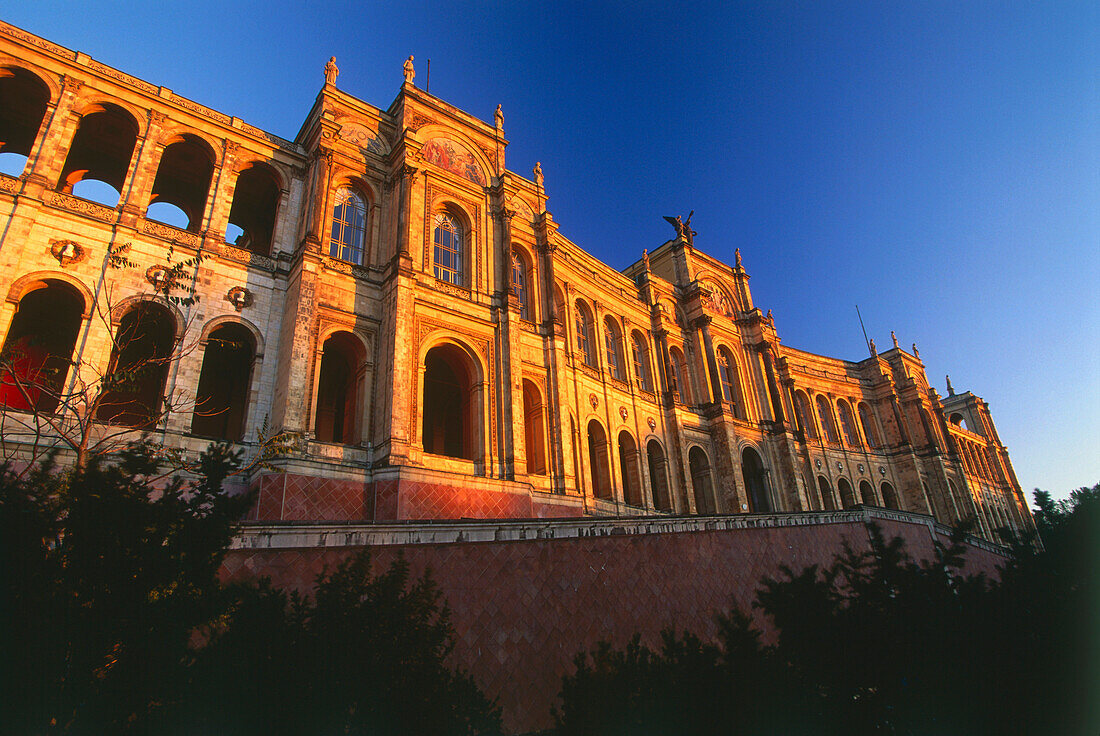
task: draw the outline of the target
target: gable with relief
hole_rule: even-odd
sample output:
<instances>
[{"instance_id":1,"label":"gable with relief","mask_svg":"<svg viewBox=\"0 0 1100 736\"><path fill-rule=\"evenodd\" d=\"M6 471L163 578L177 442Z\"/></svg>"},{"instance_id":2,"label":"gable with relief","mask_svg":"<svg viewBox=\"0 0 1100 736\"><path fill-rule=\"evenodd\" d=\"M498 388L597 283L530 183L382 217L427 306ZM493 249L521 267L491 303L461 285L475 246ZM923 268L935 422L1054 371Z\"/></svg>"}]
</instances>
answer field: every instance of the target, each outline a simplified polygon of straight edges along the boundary
<instances>
[{"instance_id":1,"label":"gable with relief","mask_svg":"<svg viewBox=\"0 0 1100 736\"><path fill-rule=\"evenodd\" d=\"M451 140L443 138L433 138L426 143L420 151L425 161L451 172L481 186L485 186L485 176L473 155L466 148Z\"/></svg>"}]
</instances>

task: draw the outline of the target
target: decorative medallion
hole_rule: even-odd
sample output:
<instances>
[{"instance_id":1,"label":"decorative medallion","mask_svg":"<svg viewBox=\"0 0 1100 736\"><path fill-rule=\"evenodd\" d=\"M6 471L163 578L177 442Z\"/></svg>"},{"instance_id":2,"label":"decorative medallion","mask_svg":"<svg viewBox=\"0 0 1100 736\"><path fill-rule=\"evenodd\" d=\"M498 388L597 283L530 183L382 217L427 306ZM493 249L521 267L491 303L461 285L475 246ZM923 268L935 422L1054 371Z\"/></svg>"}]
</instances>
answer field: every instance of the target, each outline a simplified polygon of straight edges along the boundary
<instances>
[{"instance_id":1,"label":"decorative medallion","mask_svg":"<svg viewBox=\"0 0 1100 736\"><path fill-rule=\"evenodd\" d=\"M819 469L822 467L822 463L820 458L815 458L814 464L815 463L815 468Z\"/></svg>"},{"instance_id":2,"label":"decorative medallion","mask_svg":"<svg viewBox=\"0 0 1100 736\"><path fill-rule=\"evenodd\" d=\"M885 476L886 474L886 470L885 468L880 466L879 469L880 475Z\"/></svg>"},{"instance_id":3,"label":"decorative medallion","mask_svg":"<svg viewBox=\"0 0 1100 736\"><path fill-rule=\"evenodd\" d=\"M863 464L861 463L857 466L860 474L862 474L865 472L865 468Z\"/></svg>"},{"instance_id":4,"label":"decorative medallion","mask_svg":"<svg viewBox=\"0 0 1100 736\"><path fill-rule=\"evenodd\" d=\"M50 247L51 254L58 262L63 267L81 261L85 255L85 250L78 243L68 240L56 240L51 242Z\"/></svg>"},{"instance_id":5,"label":"decorative medallion","mask_svg":"<svg viewBox=\"0 0 1100 736\"><path fill-rule=\"evenodd\" d=\"M237 286L230 289L226 296L226 300L230 302L239 313L243 308L251 306L254 300L252 292L245 287Z\"/></svg>"},{"instance_id":6,"label":"decorative medallion","mask_svg":"<svg viewBox=\"0 0 1100 736\"><path fill-rule=\"evenodd\" d=\"M591 405L593 409L597 408L599 404L599 398L595 393L591 393L589 399Z\"/></svg>"},{"instance_id":7,"label":"decorative medallion","mask_svg":"<svg viewBox=\"0 0 1100 736\"><path fill-rule=\"evenodd\" d=\"M656 420L652 417L647 418L647 424L651 431L655 431L657 425Z\"/></svg>"},{"instance_id":8,"label":"decorative medallion","mask_svg":"<svg viewBox=\"0 0 1100 736\"><path fill-rule=\"evenodd\" d=\"M625 423L629 415L628 409L624 406L619 407L619 414L621 418Z\"/></svg>"},{"instance_id":9,"label":"decorative medallion","mask_svg":"<svg viewBox=\"0 0 1100 736\"><path fill-rule=\"evenodd\" d=\"M837 461L836 465L837 467L837 471L839 472L843 472L843 465L841 461Z\"/></svg>"},{"instance_id":10,"label":"decorative medallion","mask_svg":"<svg viewBox=\"0 0 1100 736\"><path fill-rule=\"evenodd\" d=\"M156 265L148 267L145 276L146 281L152 285L156 291L160 292L165 291L170 288L172 279L170 271L163 266Z\"/></svg>"}]
</instances>

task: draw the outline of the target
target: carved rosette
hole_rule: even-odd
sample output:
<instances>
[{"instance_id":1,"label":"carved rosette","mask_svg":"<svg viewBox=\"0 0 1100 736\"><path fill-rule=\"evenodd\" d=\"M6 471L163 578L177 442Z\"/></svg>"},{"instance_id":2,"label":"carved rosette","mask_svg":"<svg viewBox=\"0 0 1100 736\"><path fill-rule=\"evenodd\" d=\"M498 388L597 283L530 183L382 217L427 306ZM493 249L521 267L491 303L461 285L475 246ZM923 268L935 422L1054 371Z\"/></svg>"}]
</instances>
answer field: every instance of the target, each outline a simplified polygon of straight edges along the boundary
<instances>
[{"instance_id":1,"label":"carved rosette","mask_svg":"<svg viewBox=\"0 0 1100 736\"><path fill-rule=\"evenodd\" d=\"M594 410L598 408L599 404L599 398L595 393L591 393L589 399L591 405Z\"/></svg>"}]
</instances>

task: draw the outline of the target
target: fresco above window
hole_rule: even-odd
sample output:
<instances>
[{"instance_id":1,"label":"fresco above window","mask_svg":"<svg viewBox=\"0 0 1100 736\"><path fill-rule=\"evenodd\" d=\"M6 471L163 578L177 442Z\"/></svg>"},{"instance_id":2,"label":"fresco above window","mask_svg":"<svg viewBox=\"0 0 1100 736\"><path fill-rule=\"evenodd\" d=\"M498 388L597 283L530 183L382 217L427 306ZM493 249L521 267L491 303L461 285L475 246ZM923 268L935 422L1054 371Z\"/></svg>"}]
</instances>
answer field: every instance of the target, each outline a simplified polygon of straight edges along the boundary
<instances>
[{"instance_id":1,"label":"fresco above window","mask_svg":"<svg viewBox=\"0 0 1100 736\"><path fill-rule=\"evenodd\" d=\"M480 167L471 153L460 145L450 140L442 138L436 138L428 141L421 150L424 160L469 180L481 186L485 186L485 177Z\"/></svg>"}]
</instances>

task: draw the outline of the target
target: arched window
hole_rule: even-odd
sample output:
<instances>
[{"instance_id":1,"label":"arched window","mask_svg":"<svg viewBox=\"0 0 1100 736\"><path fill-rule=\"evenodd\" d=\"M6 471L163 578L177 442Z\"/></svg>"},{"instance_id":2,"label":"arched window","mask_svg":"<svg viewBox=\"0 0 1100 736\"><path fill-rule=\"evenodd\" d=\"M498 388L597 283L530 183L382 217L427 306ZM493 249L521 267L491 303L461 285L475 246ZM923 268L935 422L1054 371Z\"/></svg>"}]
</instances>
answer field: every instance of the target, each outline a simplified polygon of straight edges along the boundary
<instances>
[{"instance_id":1,"label":"arched window","mask_svg":"<svg viewBox=\"0 0 1100 736\"><path fill-rule=\"evenodd\" d=\"M820 497L821 495L822 508L829 511L836 510L836 507L831 486L828 480L823 476L818 476L818 482Z\"/></svg>"},{"instance_id":2,"label":"arched window","mask_svg":"<svg viewBox=\"0 0 1100 736\"><path fill-rule=\"evenodd\" d=\"M591 419L588 425L588 442L590 469L593 493L596 498L605 499L612 499L612 494L609 459L608 454L610 449L608 445L607 437L601 424L595 419Z\"/></svg>"},{"instance_id":3,"label":"arched window","mask_svg":"<svg viewBox=\"0 0 1100 736\"><path fill-rule=\"evenodd\" d=\"M636 331L632 333L632 352L635 375L641 388L646 391L653 391L649 363L648 350L644 339L640 332Z\"/></svg>"},{"instance_id":4,"label":"arched window","mask_svg":"<svg viewBox=\"0 0 1100 736\"><path fill-rule=\"evenodd\" d=\"M96 201L110 207L117 206L137 139L138 125L129 113L114 105L103 104L84 112L69 149L59 181L59 190Z\"/></svg>"},{"instance_id":5,"label":"arched window","mask_svg":"<svg viewBox=\"0 0 1100 736\"><path fill-rule=\"evenodd\" d=\"M653 503L656 509L664 511L672 511L672 506L668 485L667 470L667 465L664 452L659 442L655 439L651 439L647 444L647 458Z\"/></svg>"},{"instance_id":6,"label":"arched window","mask_svg":"<svg viewBox=\"0 0 1100 736\"><path fill-rule=\"evenodd\" d=\"M696 510L700 514L712 514L716 512L716 507L713 486L710 469L710 464L705 452L699 446L693 446L689 452L689 465L694 493Z\"/></svg>"},{"instance_id":7,"label":"arched window","mask_svg":"<svg viewBox=\"0 0 1100 736\"><path fill-rule=\"evenodd\" d=\"M868 404L864 402L860 402L857 409L861 425L867 442L872 449L879 447L878 435L873 414Z\"/></svg>"},{"instance_id":8,"label":"arched window","mask_svg":"<svg viewBox=\"0 0 1100 736\"><path fill-rule=\"evenodd\" d=\"M190 134L186 134L164 149L153 185L146 217L194 232L200 231L214 168L214 153L203 139ZM178 215L182 215L182 219L176 219Z\"/></svg>"},{"instance_id":9,"label":"arched window","mask_svg":"<svg viewBox=\"0 0 1100 736\"><path fill-rule=\"evenodd\" d=\"M46 281L43 286L24 295L11 322L0 357L0 405L16 410L52 413L58 406L69 370L85 307L83 297L68 285L57 281Z\"/></svg>"},{"instance_id":10,"label":"arched window","mask_svg":"<svg viewBox=\"0 0 1100 736\"><path fill-rule=\"evenodd\" d=\"M529 300L530 296L528 286L528 270L524 258L514 249L511 254L512 261L511 278L512 289L520 305L520 315L523 320L531 320L531 312Z\"/></svg>"},{"instance_id":11,"label":"arched window","mask_svg":"<svg viewBox=\"0 0 1100 736\"><path fill-rule=\"evenodd\" d=\"M852 447L859 447L861 445L854 421L850 406L847 401L840 399L837 403L839 417L846 443Z\"/></svg>"},{"instance_id":12,"label":"arched window","mask_svg":"<svg viewBox=\"0 0 1100 736\"><path fill-rule=\"evenodd\" d=\"M0 67L0 138L0 173L18 177L23 174L50 100L50 88L36 75L17 67Z\"/></svg>"},{"instance_id":13,"label":"arched window","mask_svg":"<svg viewBox=\"0 0 1100 736\"><path fill-rule=\"evenodd\" d=\"M742 404L740 389L737 374L737 364L728 350L721 346L718 350L718 370L723 400L733 405L734 415L738 418L745 419L745 413Z\"/></svg>"},{"instance_id":14,"label":"arched window","mask_svg":"<svg viewBox=\"0 0 1100 736\"><path fill-rule=\"evenodd\" d=\"M829 402L824 395L819 394L816 398L816 403L821 424L826 439L829 443L838 444L839 441Z\"/></svg>"},{"instance_id":15,"label":"arched window","mask_svg":"<svg viewBox=\"0 0 1100 736\"><path fill-rule=\"evenodd\" d=\"M872 486L868 481L864 480L859 483L861 501L864 505L873 506L877 505Z\"/></svg>"},{"instance_id":16,"label":"arched window","mask_svg":"<svg viewBox=\"0 0 1100 736\"><path fill-rule=\"evenodd\" d=\"M425 356L423 416L423 434L424 450L429 453L471 460L479 460L481 443L480 400L478 392L476 368L471 358L455 345L448 344L434 347Z\"/></svg>"},{"instance_id":17,"label":"arched window","mask_svg":"<svg viewBox=\"0 0 1100 736\"><path fill-rule=\"evenodd\" d=\"M897 510L901 510L898 497L892 485L888 482L884 482L880 485L880 489L883 499L884 505L888 508Z\"/></svg>"},{"instance_id":18,"label":"arched window","mask_svg":"<svg viewBox=\"0 0 1100 736\"><path fill-rule=\"evenodd\" d=\"M796 391L794 395L795 409L803 430L809 439L816 439L817 435L816 424L812 415L806 395L801 391Z\"/></svg>"},{"instance_id":19,"label":"arched window","mask_svg":"<svg viewBox=\"0 0 1100 736\"><path fill-rule=\"evenodd\" d=\"M526 456L526 472L530 474L545 475L547 471L545 439L545 414L539 390L535 384L528 379L523 379L523 400Z\"/></svg>"},{"instance_id":20,"label":"arched window","mask_svg":"<svg viewBox=\"0 0 1100 736\"><path fill-rule=\"evenodd\" d=\"M348 332L336 332L327 338L323 345L319 369L315 424L315 436L318 441L358 445L359 441L356 431L357 424L358 388L362 349L358 339Z\"/></svg>"},{"instance_id":21,"label":"arched window","mask_svg":"<svg viewBox=\"0 0 1100 736\"><path fill-rule=\"evenodd\" d=\"M848 508L856 505L856 501L852 487L848 480L844 478L839 478L837 487L840 495L843 508Z\"/></svg>"},{"instance_id":22,"label":"arched window","mask_svg":"<svg viewBox=\"0 0 1100 736\"><path fill-rule=\"evenodd\" d=\"M592 331L592 318L587 306L582 300L577 300L575 307L575 318L578 347L582 353L584 363L590 367L596 368L595 352Z\"/></svg>"},{"instance_id":23,"label":"arched window","mask_svg":"<svg viewBox=\"0 0 1100 736\"><path fill-rule=\"evenodd\" d=\"M251 332L243 325L232 323L215 328L207 338L196 396L196 405L192 421L192 434L230 441L240 441L243 437L248 406L251 370L255 355L255 341Z\"/></svg>"},{"instance_id":24,"label":"arched window","mask_svg":"<svg viewBox=\"0 0 1100 736\"><path fill-rule=\"evenodd\" d=\"M758 454L751 448L746 447L742 453L742 470L744 483L749 496L750 510L757 513L769 513L773 510L769 497L763 464Z\"/></svg>"},{"instance_id":25,"label":"arched window","mask_svg":"<svg viewBox=\"0 0 1100 736\"><path fill-rule=\"evenodd\" d=\"M335 194L331 228L329 253L331 257L361 265L363 256L368 212L366 202L356 191L349 187L340 187Z\"/></svg>"},{"instance_id":26,"label":"arched window","mask_svg":"<svg viewBox=\"0 0 1100 736\"><path fill-rule=\"evenodd\" d=\"M280 193L278 181L272 170L262 163L255 163L244 169L237 178L227 226L226 241L260 255L266 255L270 253ZM334 210L333 235L335 236L337 216Z\"/></svg>"},{"instance_id":27,"label":"arched window","mask_svg":"<svg viewBox=\"0 0 1100 736\"><path fill-rule=\"evenodd\" d=\"M607 316L604 321L605 331L605 344L607 356L608 368L613 378L622 381L626 380L623 368L621 334L616 321L611 316Z\"/></svg>"},{"instance_id":28,"label":"arched window","mask_svg":"<svg viewBox=\"0 0 1100 736\"><path fill-rule=\"evenodd\" d=\"M623 497L626 504L639 507L643 506L641 479L638 466L638 455L636 443L628 431L622 430L618 437L618 446L621 476L623 485Z\"/></svg>"},{"instance_id":29,"label":"arched window","mask_svg":"<svg viewBox=\"0 0 1100 736\"><path fill-rule=\"evenodd\" d=\"M445 211L435 215L434 232L434 252L433 265L435 278L462 287L465 283L464 264L464 234L462 224L456 216Z\"/></svg>"},{"instance_id":30,"label":"arched window","mask_svg":"<svg viewBox=\"0 0 1100 736\"><path fill-rule=\"evenodd\" d=\"M166 380L175 338L174 318L164 307L149 301L141 301L128 311L119 322L108 370L103 380L103 394L97 413L97 419L102 422L144 429L151 429L160 418Z\"/></svg>"},{"instance_id":31,"label":"arched window","mask_svg":"<svg viewBox=\"0 0 1100 736\"><path fill-rule=\"evenodd\" d=\"M675 347L670 347L669 352L669 375L671 382L670 388L676 401L687 404L691 403L690 387L687 380L686 363L682 351Z\"/></svg>"}]
</instances>

